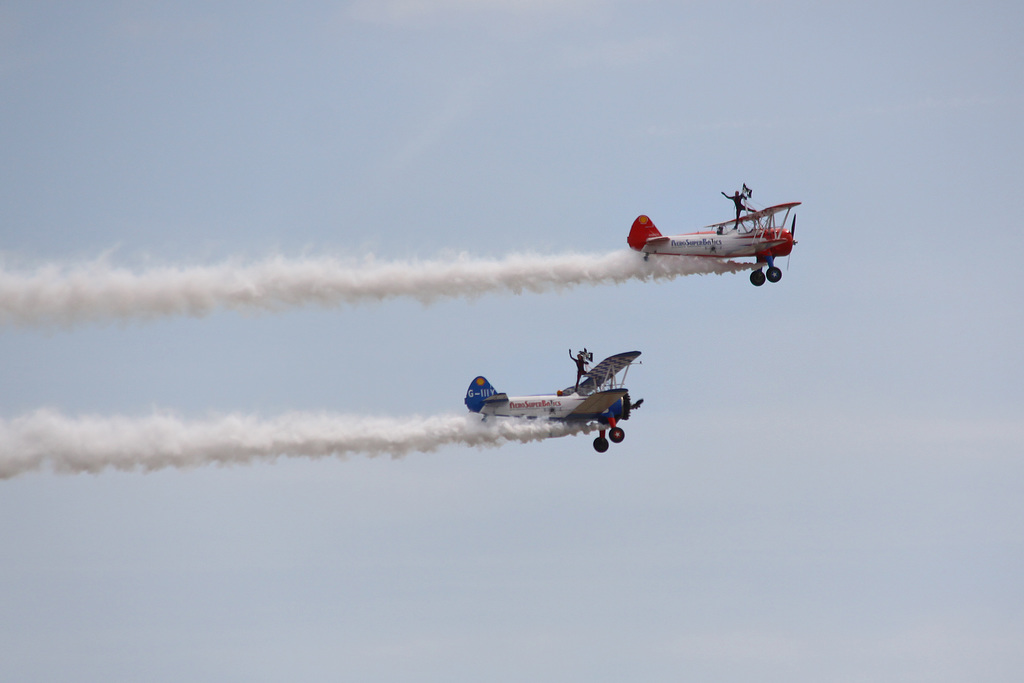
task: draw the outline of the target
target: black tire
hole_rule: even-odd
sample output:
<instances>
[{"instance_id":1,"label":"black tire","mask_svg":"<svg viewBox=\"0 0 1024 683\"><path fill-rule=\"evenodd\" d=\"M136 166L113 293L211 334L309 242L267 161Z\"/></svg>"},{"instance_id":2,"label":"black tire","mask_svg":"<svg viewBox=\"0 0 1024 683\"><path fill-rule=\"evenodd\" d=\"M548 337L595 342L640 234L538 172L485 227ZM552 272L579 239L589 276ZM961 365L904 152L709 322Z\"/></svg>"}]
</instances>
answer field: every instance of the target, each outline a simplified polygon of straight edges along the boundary
<instances>
[{"instance_id":1,"label":"black tire","mask_svg":"<svg viewBox=\"0 0 1024 683\"><path fill-rule=\"evenodd\" d=\"M765 276L764 272L760 269L752 271L750 275L750 282L755 286L759 287L763 285L765 281Z\"/></svg>"},{"instance_id":2,"label":"black tire","mask_svg":"<svg viewBox=\"0 0 1024 683\"><path fill-rule=\"evenodd\" d=\"M600 453L603 453L607 451L609 447L609 443L607 439L600 436L594 439L593 445L595 450Z\"/></svg>"},{"instance_id":3,"label":"black tire","mask_svg":"<svg viewBox=\"0 0 1024 683\"><path fill-rule=\"evenodd\" d=\"M767 278L771 283L775 283L779 282L782 278L782 271L777 267L773 267L768 268L767 274Z\"/></svg>"},{"instance_id":4,"label":"black tire","mask_svg":"<svg viewBox=\"0 0 1024 683\"><path fill-rule=\"evenodd\" d=\"M624 440L625 436L624 430L619 427L613 427L609 432L609 436L610 440L614 443L620 443Z\"/></svg>"}]
</instances>

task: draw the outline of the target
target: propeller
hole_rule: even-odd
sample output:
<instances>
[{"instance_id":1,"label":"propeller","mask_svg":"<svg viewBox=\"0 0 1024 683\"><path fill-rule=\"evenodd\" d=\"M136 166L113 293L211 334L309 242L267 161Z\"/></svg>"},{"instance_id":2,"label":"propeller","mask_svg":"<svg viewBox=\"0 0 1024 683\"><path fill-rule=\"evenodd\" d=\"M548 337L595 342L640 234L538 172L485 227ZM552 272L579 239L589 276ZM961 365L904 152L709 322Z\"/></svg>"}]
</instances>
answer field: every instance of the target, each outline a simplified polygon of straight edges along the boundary
<instances>
[{"instance_id":1,"label":"propeller","mask_svg":"<svg viewBox=\"0 0 1024 683\"><path fill-rule=\"evenodd\" d=\"M797 243L795 239L796 218L796 214L794 213L790 231L791 235L793 238L793 246ZM790 261L792 250L790 250L790 254L787 256L786 269L788 272L790 265Z\"/></svg>"}]
</instances>

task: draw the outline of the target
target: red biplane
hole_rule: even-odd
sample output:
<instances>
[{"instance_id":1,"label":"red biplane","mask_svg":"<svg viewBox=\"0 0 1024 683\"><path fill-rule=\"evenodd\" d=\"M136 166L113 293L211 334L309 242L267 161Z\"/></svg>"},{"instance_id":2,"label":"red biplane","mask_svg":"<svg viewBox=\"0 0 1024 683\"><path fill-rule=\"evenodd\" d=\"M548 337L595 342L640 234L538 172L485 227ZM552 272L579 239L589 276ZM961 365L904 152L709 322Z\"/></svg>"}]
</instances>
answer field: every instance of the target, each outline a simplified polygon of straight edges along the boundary
<instances>
[{"instance_id":1,"label":"red biplane","mask_svg":"<svg viewBox=\"0 0 1024 683\"><path fill-rule=\"evenodd\" d=\"M634 221L627 240L630 248L644 253L645 260L651 255L683 255L724 258L753 256L757 258L756 269L750 275L751 283L759 287L767 280L774 283L782 279L782 270L775 265L775 257L790 255L794 243L796 217L794 212L790 230L785 227L791 212L801 202L791 202L750 212L735 219L713 224L698 232L669 236L662 235L648 216L642 214ZM768 266L766 274L762 268Z\"/></svg>"}]
</instances>

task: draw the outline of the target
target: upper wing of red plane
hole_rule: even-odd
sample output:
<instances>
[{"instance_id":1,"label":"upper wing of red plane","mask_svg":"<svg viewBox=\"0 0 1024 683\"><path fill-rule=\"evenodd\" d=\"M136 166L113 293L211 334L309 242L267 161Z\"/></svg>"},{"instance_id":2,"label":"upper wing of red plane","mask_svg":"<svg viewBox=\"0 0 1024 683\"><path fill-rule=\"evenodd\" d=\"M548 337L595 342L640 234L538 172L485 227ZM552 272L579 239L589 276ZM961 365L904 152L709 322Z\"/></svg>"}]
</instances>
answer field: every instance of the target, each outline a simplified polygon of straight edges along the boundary
<instances>
[{"instance_id":1,"label":"upper wing of red plane","mask_svg":"<svg viewBox=\"0 0 1024 683\"><path fill-rule=\"evenodd\" d=\"M740 217L739 224L751 223L751 227L765 227L761 224L768 222L776 214L783 211L787 211L792 208L801 204L801 202L791 202L777 205L749 213ZM729 228L736 225L736 218L707 226L705 227L717 230L719 228Z\"/></svg>"}]
</instances>

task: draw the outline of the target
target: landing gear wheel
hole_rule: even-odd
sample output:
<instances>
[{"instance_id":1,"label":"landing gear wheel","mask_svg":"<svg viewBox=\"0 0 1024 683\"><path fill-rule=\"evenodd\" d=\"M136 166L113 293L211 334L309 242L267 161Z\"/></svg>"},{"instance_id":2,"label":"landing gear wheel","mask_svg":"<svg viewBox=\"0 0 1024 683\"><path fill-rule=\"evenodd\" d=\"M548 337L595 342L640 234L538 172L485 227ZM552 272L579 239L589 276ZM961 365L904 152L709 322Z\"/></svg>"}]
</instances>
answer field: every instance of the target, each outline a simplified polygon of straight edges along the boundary
<instances>
[{"instance_id":1,"label":"landing gear wheel","mask_svg":"<svg viewBox=\"0 0 1024 683\"><path fill-rule=\"evenodd\" d=\"M598 437L594 439L593 445L595 450L600 453L603 453L607 451L609 447L609 443L607 439L603 437Z\"/></svg>"},{"instance_id":2,"label":"landing gear wheel","mask_svg":"<svg viewBox=\"0 0 1024 683\"><path fill-rule=\"evenodd\" d=\"M752 271L750 275L750 282L755 286L759 287L763 285L765 281L765 276L764 272L760 269Z\"/></svg>"},{"instance_id":3,"label":"landing gear wheel","mask_svg":"<svg viewBox=\"0 0 1024 683\"><path fill-rule=\"evenodd\" d=\"M782 271L777 267L773 266L768 269L767 274L767 278L771 283L775 283L779 282L782 278Z\"/></svg>"},{"instance_id":4,"label":"landing gear wheel","mask_svg":"<svg viewBox=\"0 0 1024 683\"><path fill-rule=\"evenodd\" d=\"M623 429L619 427L613 427L609 432L609 437L612 442L617 443L621 443L624 439L625 435Z\"/></svg>"}]
</instances>

